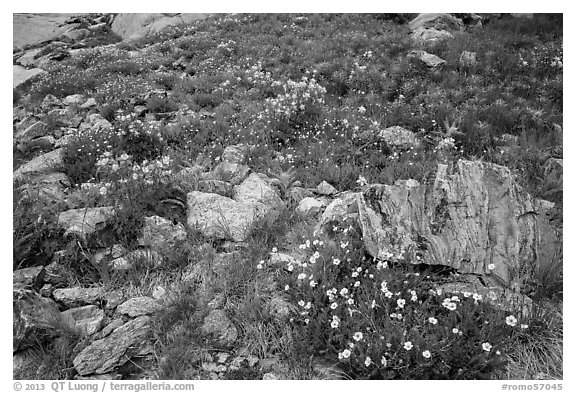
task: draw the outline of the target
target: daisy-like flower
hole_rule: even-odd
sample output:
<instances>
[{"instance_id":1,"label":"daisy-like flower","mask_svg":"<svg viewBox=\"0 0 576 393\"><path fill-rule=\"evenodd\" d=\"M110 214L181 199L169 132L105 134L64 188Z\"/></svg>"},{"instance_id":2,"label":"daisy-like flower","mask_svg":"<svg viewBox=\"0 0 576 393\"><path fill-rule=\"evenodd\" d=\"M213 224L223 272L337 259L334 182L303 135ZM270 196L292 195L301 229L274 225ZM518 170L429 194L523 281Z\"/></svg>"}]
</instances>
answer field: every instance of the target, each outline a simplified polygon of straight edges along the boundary
<instances>
[{"instance_id":1,"label":"daisy-like flower","mask_svg":"<svg viewBox=\"0 0 576 393\"><path fill-rule=\"evenodd\" d=\"M413 344L409 341L405 342L403 346L405 350L411 350L413 348Z\"/></svg>"},{"instance_id":2,"label":"daisy-like flower","mask_svg":"<svg viewBox=\"0 0 576 393\"><path fill-rule=\"evenodd\" d=\"M387 360L383 355L381 359L381 365L382 363L383 367L386 367L387 365Z\"/></svg>"},{"instance_id":3,"label":"daisy-like flower","mask_svg":"<svg viewBox=\"0 0 576 393\"><path fill-rule=\"evenodd\" d=\"M422 352L422 356L425 358L427 358L427 359L431 357L431 354L429 350L426 350Z\"/></svg>"},{"instance_id":4,"label":"daisy-like flower","mask_svg":"<svg viewBox=\"0 0 576 393\"><path fill-rule=\"evenodd\" d=\"M339 265L341 261L339 259L335 258L333 258L332 263L335 265Z\"/></svg>"},{"instance_id":5,"label":"daisy-like flower","mask_svg":"<svg viewBox=\"0 0 576 393\"><path fill-rule=\"evenodd\" d=\"M340 295L344 297L345 296L347 295L349 291L348 290L347 288L342 288L340 292Z\"/></svg>"},{"instance_id":6,"label":"daisy-like flower","mask_svg":"<svg viewBox=\"0 0 576 393\"><path fill-rule=\"evenodd\" d=\"M104 196L106 195L108 190L107 189L106 187L100 187L99 192L100 194Z\"/></svg>"},{"instance_id":7,"label":"daisy-like flower","mask_svg":"<svg viewBox=\"0 0 576 393\"><path fill-rule=\"evenodd\" d=\"M481 300L482 300L482 295L480 295L476 293L474 293L473 296L473 298L475 302L476 303Z\"/></svg>"},{"instance_id":8,"label":"daisy-like flower","mask_svg":"<svg viewBox=\"0 0 576 393\"><path fill-rule=\"evenodd\" d=\"M347 300L347 302L349 305L353 305L354 303L354 299L351 298Z\"/></svg>"},{"instance_id":9,"label":"daisy-like flower","mask_svg":"<svg viewBox=\"0 0 576 393\"><path fill-rule=\"evenodd\" d=\"M491 348L492 350L492 345L490 343L486 342L482 344L482 349L487 352L490 352Z\"/></svg>"},{"instance_id":10,"label":"daisy-like flower","mask_svg":"<svg viewBox=\"0 0 576 393\"><path fill-rule=\"evenodd\" d=\"M289 272L293 271L294 267L292 264L289 264L287 269L289 270L287 271L291 271Z\"/></svg>"},{"instance_id":11,"label":"daisy-like flower","mask_svg":"<svg viewBox=\"0 0 576 393\"><path fill-rule=\"evenodd\" d=\"M354 271L353 273L352 271L351 277L354 278L358 277L358 272Z\"/></svg>"},{"instance_id":12,"label":"daisy-like flower","mask_svg":"<svg viewBox=\"0 0 576 393\"><path fill-rule=\"evenodd\" d=\"M397 301L397 305L399 308L403 308L405 304L406 301L403 299L398 299Z\"/></svg>"},{"instance_id":13,"label":"daisy-like flower","mask_svg":"<svg viewBox=\"0 0 576 393\"><path fill-rule=\"evenodd\" d=\"M351 353L352 352L348 349L346 349L340 353L339 354L339 359L345 358L345 359L350 357Z\"/></svg>"},{"instance_id":14,"label":"daisy-like flower","mask_svg":"<svg viewBox=\"0 0 576 393\"><path fill-rule=\"evenodd\" d=\"M385 297L390 298L393 296L393 293L389 291L386 291L385 293Z\"/></svg>"},{"instance_id":15,"label":"daisy-like flower","mask_svg":"<svg viewBox=\"0 0 576 393\"><path fill-rule=\"evenodd\" d=\"M354 287L359 287L360 285L360 281L356 281L354 284Z\"/></svg>"},{"instance_id":16,"label":"daisy-like flower","mask_svg":"<svg viewBox=\"0 0 576 393\"><path fill-rule=\"evenodd\" d=\"M467 292L463 292L463 296L466 298L470 297L472 294L473 293Z\"/></svg>"},{"instance_id":17,"label":"daisy-like flower","mask_svg":"<svg viewBox=\"0 0 576 393\"><path fill-rule=\"evenodd\" d=\"M487 266L490 271L494 270L496 266L494 266L496 265L492 263Z\"/></svg>"},{"instance_id":18,"label":"daisy-like flower","mask_svg":"<svg viewBox=\"0 0 576 393\"><path fill-rule=\"evenodd\" d=\"M331 309L336 309L338 306L339 305L335 302L333 302L330 306Z\"/></svg>"},{"instance_id":19,"label":"daisy-like flower","mask_svg":"<svg viewBox=\"0 0 576 393\"><path fill-rule=\"evenodd\" d=\"M339 317L334 315L332 318L331 325L332 328L338 328L340 321Z\"/></svg>"},{"instance_id":20,"label":"daisy-like flower","mask_svg":"<svg viewBox=\"0 0 576 393\"><path fill-rule=\"evenodd\" d=\"M306 278L306 274L304 273L300 273L297 278L297 279L302 280Z\"/></svg>"},{"instance_id":21,"label":"daisy-like flower","mask_svg":"<svg viewBox=\"0 0 576 393\"><path fill-rule=\"evenodd\" d=\"M385 281L384 280L381 284L381 290L382 292L386 292L388 291L387 286L387 282Z\"/></svg>"},{"instance_id":22,"label":"daisy-like flower","mask_svg":"<svg viewBox=\"0 0 576 393\"><path fill-rule=\"evenodd\" d=\"M526 324L522 324L520 325L521 329L527 329L528 327L528 325Z\"/></svg>"},{"instance_id":23,"label":"daisy-like flower","mask_svg":"<svg viewBox=\"0 0 576 393\"><path fill-rule=\"evenodd\" d=\"M299 306L304 307L305 305L305 304L304 300L300 300L298 303Z\"/></svg>"},{"instance_id":24,"label":"daisy-like flower","mask_svg":"<svg viewBox=\"0 0 576 393\"><path fill-rule=\"evenodd\" d=\"M445 307L451 311L455 310L457 308L456 303L452 303L452 302L450 303Z\"/></svg>"},{"instance_id":25,"label":"daisy-like flower","mask_svg":"<svg viewBox=\"0 0 576 393\"><path fill-rule=\"evenodd\" d=\"M288 286L290 285L286 285L284 288L285 291L288 291L290 287Z\"/></svg>"},{"instance_id":26,"label":"daisy-like flower","mask_svg":"<svg viewBox=\"0 0 576 393\"><path fill-rule=\"evenodd\" d=\"M366 367L369 367L372 363L372 361L370 357L366 357L365 362L364 362Z\"/></svg>"},{"instance_id":27,"label":"daisy-like flower","mask_svg":"<svg viewBox=\"0 0 576 393\"><path fill-rule=\"evenodd\" d=\"M506 324L513 327L514 325L515 327L517 323L517 319L512 315L509 315L511 316L506 317Z\"/></svg>"},{"instance_id":28,"label":"daisy-like flower","mask_svg":"<svg viewBox=\"0 0 576 393\"><path fill-rule=\"evenodd\" d=\"M363 339L363 335L362 332L356 332L353 337L354 340L357 341L361 341Z\"/></svg>"},{"instance_id":29,"label":"daisy-like flower","mask_svg":"<svg viewBox=\"0 0 576 393\"><path fill-rule=\"evenodd\" d=\"M460 332L458 328L453 328L452 331L454 334L458 334Z\"/></svg>"},{"instance_id":30,"label":"daisy-like flower","mask_svg":"<svg viewBox=\"0 0 576 393\"><path fill-rule=\"evenodd\" d=\"M317 282L313 280L311 280L309 284L311 288L312 286L312 288L315 287L317 284Z\"/></svg>"},{"instance_id":31,"label":"daisy-like flower","mask_svg":"<svg viewBox=\"0 0 576 393\"><path fill-rule=\"evenodd\" d=\"M275 247L272 248L272 253L277 253L277 248Z\"/></svg>"},{"instance_id":32,"label":"daisy-like flower","mask_svg":"<svg viewBox=\"0 0 576 393\"><path fill-rule=\"evenodd\" d=\"M434 325L437 324L438 320L437 319L433 317L429 317L428 320L430 323Z\"/></svg>"},{"instance_id":33,"label":"daisy-like flower","mask_svg":"<svg viewBox=\"0 0 576 393\"><path fill-rule=\"evenodd\" d=\"M374 300L372 300L371 304L371 308L375 308L376 304L376 301Z\"/></svg>"}]
</instances>

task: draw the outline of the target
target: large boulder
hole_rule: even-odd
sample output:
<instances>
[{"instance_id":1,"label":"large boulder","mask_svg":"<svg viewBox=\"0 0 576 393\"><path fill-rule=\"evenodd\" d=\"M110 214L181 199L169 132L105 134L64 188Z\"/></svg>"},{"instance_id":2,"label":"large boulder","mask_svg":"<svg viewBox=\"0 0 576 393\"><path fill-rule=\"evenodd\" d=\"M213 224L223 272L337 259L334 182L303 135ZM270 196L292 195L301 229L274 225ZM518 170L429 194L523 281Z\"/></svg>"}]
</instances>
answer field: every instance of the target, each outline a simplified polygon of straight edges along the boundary
<instances>
[{"instance_id":1,"label":"large boulder","mask_svg":"<svg viewBox=\"0 0 576 393\"><path fill-rule=\"evenodd\" d=\"M102 326L104 319L104 311L101 309L94 305L89 305L85 306L79 307L69 309L61 313L62 320L72 329L84 336L91 335L99 331Z\"/></svg>"},{"instance_id":2,"label":"large boulder","mask_svg":"<svg viewBox=\"0 0 576 393\"><path fill-rule=\"evenodd\" d=\"M72 308L87 305L94 305L99 303L104 298L105 292L102 287L85 288L81 287L74 287L72 288L67 288L55 289L52 294L55 300L68 308Z\"/></svg>"},{"instance_id":3,"label":"large boulder","mask_svg":"<svg viewBox=\"0 0 576 393\"><path fill-rule=\"evenodd\" d=\"M210 14L175 13L176 14L160 13L120 13L115 18L111 27L113 32L120 36L122 39L131 40L142 38L156 33L169 26L174 26L199 20L205 19Z\"/></svg>"},{"instance_id":4,"label":"large boulder","mask_svg":"<svg viewBox=\"0 0 576 393\"><path fill-rule=\"evenodd\" d=\"M416 18L409 22L408 27L413 31L414 31L420 28L453 31L458 31L463 29L464 25L462 21L452 15L445 13L420 13Z\"/></svg>"},{"instance_id":5,"label":"large boulder","mask_svg":"<svg viewBox=\"0 0 576 393\"><path fill-rule=\"evenodd\" d=\"M60 313L56 304L53 300L42 297L34 291L22 288L15 288L13 291L13 352L26 348L36 343L44 337L49 337L54 335L54 330L60 320Z\"/></svg>"},{"instance_id":6,"label":"large boulder","mask_svg":"<svg viewBox=\"0 0 576 393\"><path fill-rule=\"evenodd\" d=\"M148 335L150 330L150 318L147 316L141 316L117 328L108 336L102 339L95 341L87 347L82 350L73 360L73 364L75 368L81 376L93 374L105 374L110 372L116 367L123 365L140 351L145 344Z\"/></svg>"},{"instance_id":7,"label":"large boulder","mask_svg":"<svg viewBox=\"0 0 576 393\"><path fill-rule=\"evenodd\" d=\"M521 277L535 270L539 264L551 259L558 250L559 240L546 215L553 203L536 199L527 193L515 182L509 169L495 164L460 160L451 172L446 165L439 165L434 182L430 184L421 184L414 180L398 181L393 185L371 185L356 197L365 246L370 254L381 259L391 259L401 256L409 260L453 267L463 273L486 274L506 285L519 284Z\"/></svg>"},{"instance_id":8,"label":"large boulder","mask_svg":"<svg viewBox=\"0 0 576 393\"><path fill-rule=\"evenodd\" d=\"M265 205L272 209L279 209L285 206L275 188L270 185L270 180L266 175L254 173L252 173L239 185L234 187L234 192L233 199L238 202L256 204L260 203Z\"/></svg>"},{"instance_id":9,"label":"large boulder","mask_svg":"<svg viewBox=\"0 0 576 393\"><path fill-rule=\"evenodd\" d=\"M39 68L27 69L18 65L13 65L13 88L16 88L39 75L46 73L47 72Z\"/></svg>"},{"instance_id":10,"label":"large boulder","mask_svg":"<svg viewBox=\"0 0 576 393\"><path fill-rule=\"evenodd\" d=\"M447 31L443 30L439 30L431 28L430 29L426 28L418 28L412 32L411 36L414 41L419 44L426 43L433 43L445 40L454 38L453 34Z\"/></svg>"},{"instance_id":11,"label":"large boulder","mask_svg":"<svg viewBox=\"0 0 576 393\"><path fill-rule=\"evenodd\" d=\"M269 220L273 221L279 216L268 206L259 202L238 202L232 199L215 194L192 191L187 196L188 212L187 223L190 228L201 231L205 236L221 238L233 240L238 242L243 241L247 238L254 227L261 220Z\"/></svg>"}]
</instances>

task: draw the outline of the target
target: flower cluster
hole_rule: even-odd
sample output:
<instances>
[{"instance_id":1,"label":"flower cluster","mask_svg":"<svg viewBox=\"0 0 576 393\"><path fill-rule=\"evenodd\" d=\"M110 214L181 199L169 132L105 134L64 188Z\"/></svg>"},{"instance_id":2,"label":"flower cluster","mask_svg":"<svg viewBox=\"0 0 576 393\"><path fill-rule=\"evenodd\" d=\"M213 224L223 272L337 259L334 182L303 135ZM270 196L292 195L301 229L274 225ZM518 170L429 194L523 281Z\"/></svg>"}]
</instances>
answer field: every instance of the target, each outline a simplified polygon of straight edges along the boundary
<instances>
[{"instance_id":1,"label":"flower cluster","mask_svg":"<svg viewBox=\"0 0 576 393\"><path fill-rule=\"evenodd\" d=\"M326 89L317 83L316 79L303 76L300 81L295 81L289 80L281 86L283 93L274 98L270 98L266 99L266 107L265 111L275 118L286 119L290 119L303 112L311 106L324 104L324 97L326 93Z\"/></svg>"}]
</instances>

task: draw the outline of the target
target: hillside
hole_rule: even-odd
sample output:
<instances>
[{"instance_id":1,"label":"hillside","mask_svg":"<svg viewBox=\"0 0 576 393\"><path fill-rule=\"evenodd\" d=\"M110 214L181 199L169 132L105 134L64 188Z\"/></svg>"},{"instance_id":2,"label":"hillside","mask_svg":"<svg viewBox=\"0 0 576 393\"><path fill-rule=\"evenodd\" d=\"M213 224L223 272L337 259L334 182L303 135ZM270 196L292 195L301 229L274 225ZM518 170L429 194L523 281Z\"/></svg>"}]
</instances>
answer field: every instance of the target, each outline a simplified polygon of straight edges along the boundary
<instances>
[{"instance_id":1,"label":"hillside","mask_svg":"<svg viewBox=\"0 0 576 393\"><path fill-rule=\"evenodd\" d=\"M16 44L14 49L13 160L14 379L562 379L563 227L563 40L561 15L439 14L247 14L216 15L156 14L94 14L70 16L52 38Z\"/></svg>"}]
</instances>

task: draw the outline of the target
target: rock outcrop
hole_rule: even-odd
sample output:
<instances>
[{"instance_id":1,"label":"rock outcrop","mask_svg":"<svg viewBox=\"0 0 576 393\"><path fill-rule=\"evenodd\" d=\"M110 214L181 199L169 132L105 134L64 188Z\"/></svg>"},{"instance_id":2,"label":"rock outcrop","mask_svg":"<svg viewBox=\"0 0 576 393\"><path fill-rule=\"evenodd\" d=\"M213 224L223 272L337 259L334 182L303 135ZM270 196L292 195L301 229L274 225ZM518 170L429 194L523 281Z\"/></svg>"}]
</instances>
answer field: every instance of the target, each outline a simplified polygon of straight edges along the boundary
<instances>
[{"instance_id":1,"label":"rock outcrop","mask_svg":"<svg viewBox=\"0 0 576 393\"><path fill-rule=\"evenodd\" d=\"M178 13L171 14L167 13L120 13L115 18L111 25L112 31L119 35L123 40L132 40L142 38L158 32L167 27L178 25L204 19L210 15L208 14Z\"/></svg>"}]
</instances>

